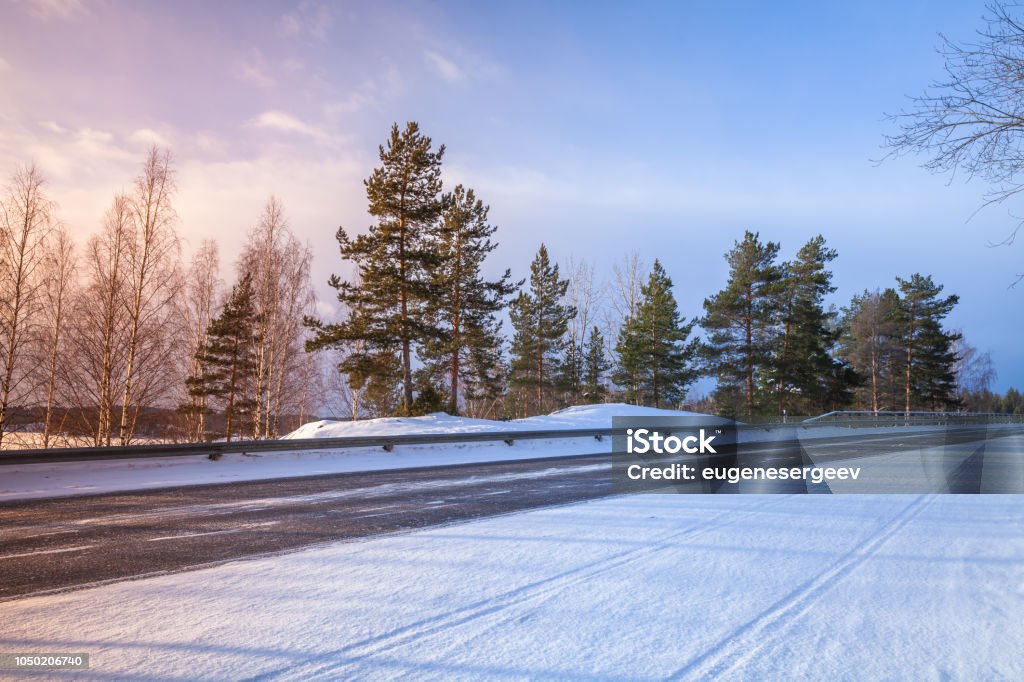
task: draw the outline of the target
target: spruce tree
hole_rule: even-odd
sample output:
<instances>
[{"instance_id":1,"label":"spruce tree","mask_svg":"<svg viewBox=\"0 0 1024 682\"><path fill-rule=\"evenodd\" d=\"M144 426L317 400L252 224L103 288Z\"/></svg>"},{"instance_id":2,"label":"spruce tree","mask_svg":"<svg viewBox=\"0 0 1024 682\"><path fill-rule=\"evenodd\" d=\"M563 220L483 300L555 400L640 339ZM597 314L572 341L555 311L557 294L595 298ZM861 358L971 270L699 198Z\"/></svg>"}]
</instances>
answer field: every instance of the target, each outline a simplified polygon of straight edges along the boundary
<instances>
[{"instance_id":1,"label":"spruce tree","mask_svg":"<svg viewBox=\"0 0 1024 682\"><path fill-rule=\"evenodd\" d=\"M443 198L445 207L433 246L437 263L432 271L432 284L436 293L428 308L432 323L439 331L439 335L426 339L419 356L425 363L425 380L437 382L440 378L447 387L447 409L450 414L459 414L459 396L465 391L464 380L467 374L473 374L472 393L492 393L494 386L486 385L490 377L498 376L497 367L486 367L490 363L499 364L501 343L499 312L505 307L507 299L518 287L510 281L510 270L495 280L486 280L481 273L484 260L499 244L490 240L498 227L488 224L489 207L476 197L474 191L459 185Z\"/></svg>"},{"instance_id":2,"label":"spruce tree","mask_svg":"<svg viewBox=\"0 0 1024 682\"><path fill-rule=\"evenodd\" d=\"M897 278L902 297L900 306L904 360L904 409L907 413L916 408L937 410L957 407L955 370L958 358L953 346L961 338L959 333L944 331L942 321L959 301L959 296L939 297L944 287L934 283L931 277L914 273L908 280Z\"/></svg>"},{"instance_id":3,"label":"spruce tree","mask_svg":"<svg viewBox=\"0 0 1024 682\"><path fill-rule=\"evenodd\" d=\"M783 267L779 290L780 333L776 341L776 350L772 359L772 369L778 416L795 412L815 412L848 401L850 394L850 374L847 366L832 355L840 334L840 328L835 322L835 313L824 310L824 298L836 290L831 283L832 275L827 265L837 257L837 252L827 247L824 237L818 235L807 242L799 251L795 259Z\"/></svg>"},{"instance_id":4,"label":"spruce tree","mask_svg":"<svg viewBox=\"0 0 1024 682\"><path fill-rule=\"evenodd\" d=\"M196 398L214 398L223 404L226 440L230 441L235 430L242 432L245 426L242 422L245 414L250 414L255 406L255 396L252 390L252 376L255 365L255 350L259 340L257 330L258 324L251 273L246 273L234 287L222 311L209 325L202 374L188 379L189 393Z\"/></svg>"},{"instance_id":5,"label":"spruce tree","mask_svg":"<svg viewBox=\"0 0 1024 682\"><path fill-rule=\"evenodd\" d=\"M433 234L443 207L441 169L444 145L432 152L432 140L421 133L417 123L410 121L402 131L394 124L386 147L379 146L380 165L364 183L369 206L367 211L378 220L367 233L351 237L340 227L336 235L342 258L354 262L358 272L357 281L347 282L333 275L328 283L338 291L337 298L349 312L349 318L340 324L323 324L311 319L306 322L316 332L308 347L316 349L363 342L367 361L360 363L366 370L387 365L376 361L398 353L402 388L402 412L411 410L414 397L412 354L415 344L438 337L440 333L431 323L425 308L437 294L431 272L438 263Z\"/></svg>"},{"instance_id":6,"label":"spruce tree","mask_svg":"<svg viewBox=\"0 0 1024 682\"><path fill-rule=\"evenodd\" d=\"M607 372L611 367L611 363L607 357L605 349L605 340L599 328L595 325L591 330L586 342L586 351L583 359L582 382L582 395L587 403L602 403L607 395L608 390L604 380Z\"/></svg>"},{"instance_id":7,"label":"spruce tree","mask_svg":"<svg viewBox=\"0 0 1024 682\"><path fill-rule=\"evenodd\" d=\"M708 342L702 348L706 369L718 382L715 399L725 414L734 415L741 410L749 418L754 415L757 404L757 387L764 384L776 334L775 326L778 310L778 293L781 271L776 261L780 246L774 242L761 243L758 233L746 231L743 240L735 244L725 257L730 269L729 279L725 288L704 301L705 315L700 323L708 334Z\"/></svg>"},{"instance_id":8,"label":"spruce tree","mask_svg":"<svg viewBox=\"0 0 1024 682\"><path fill-rule=\"evenodd\" d=\"M531 266L529 291L521 291L511 304L510 317L514 332L512 344L511 384L522 392L522 408L525 414L545 412L557 375L558 363L569 321L576 315L575 307L562 304L569 282L560 278L558 265L550 263L546 247L542 244Z\"/></svg>"},{"instance_id":9,"label":"spruce tree","mask_svg":"<svg viewBox=\"0 0 1024 682\"><path fill-rule=\"evenodd\" d=\"M619 358L620 369L613 378L620 384L633 379L636 386L627 392L627 399L631 402L659 407L679 403L685 396L686 387L696 377L691 362L698 346L695 340L686 342L696 322L686 323L679 313L676 301L672 293L672 282L659 261L655 260L648 282L641 287L641 297L635 317L626 320L620 332L616 348Z\"/></svg>"},{"instance_id":10,"label":"spruce tree","mask_svg":"<svg viewBox=\"0 0 1024 682\"><path fill-rule=\"evenodd\" d=\"M565 403L570 404L577 404L583 391L585 341L581 342L568 332L563 344L563 352L558 364L558 374L556 383Z\"/></svg>"}]
</instances>

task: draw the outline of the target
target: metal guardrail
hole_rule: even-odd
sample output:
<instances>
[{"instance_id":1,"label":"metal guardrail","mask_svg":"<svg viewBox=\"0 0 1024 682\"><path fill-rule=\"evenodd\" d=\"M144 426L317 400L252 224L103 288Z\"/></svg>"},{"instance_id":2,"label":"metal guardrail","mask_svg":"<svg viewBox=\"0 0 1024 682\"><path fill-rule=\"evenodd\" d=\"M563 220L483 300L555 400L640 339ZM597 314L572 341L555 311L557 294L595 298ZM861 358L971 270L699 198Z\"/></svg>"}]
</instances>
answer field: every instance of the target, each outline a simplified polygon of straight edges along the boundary
<instances>
[{"instance_id":1,"label":"metal guardrail","mask_svg":"<svg viewBox=\"0 0 1024 682\"><path fill-rule=\"evenodd\" d=\"M490 442L504 442L510 446L517 440L580 438L592 437L598 440L612 436L616 431L611 428L586 429L422 434L269 440L248 440L244 441L99 447L80 447L42 450L38 449L0 451L0 465L161 457L192 456L215 456L231 453L251 454L265 452L380 447L388 452L398 445L448 444Z\"/></svg>"},{"instance_id":2,"label":"metal guardrail","mask_svg":"<svg viewBox=\"0 0 1024 682\"><path fill-rule=\"evenodd\" d=\"M955 412L916 411L834 411L797 422L801 425L815 424L820 425L828 424L855 427L880 426L945 426L1001 424L1024 424L1024 415L1014 414Z\"/></svg>"},{"instance_id":3,"label":"metal guardrail","mask_svg":"<svg viewBox=\"0 0 1024 682\"><path fill-rule=\"evenodd\" d=\"M597 440L623 433L624 429L604 428L582 429L419 434L266 440L99 447L82 447L51 449L29 449L0 451L0 465L94 461L162 457L207 456L213 458L232 453L250 454L268 452L321 450L378 447L388 451L399 445L414 445L504 442L509 445L519 440L593 438ZM961 413L911 413L912 419L908 421L906 413L844 412L837 411L803 420L784 423L736 424L740 431L772 431L779 428L803 430L826 426L865 427L923 426L928 425L959 426L982 425L992 423L1024 424L1024 415L992 415ZM979 417L1012 419L1008 421L983 420Z\"/></svg>"}]
</instances>

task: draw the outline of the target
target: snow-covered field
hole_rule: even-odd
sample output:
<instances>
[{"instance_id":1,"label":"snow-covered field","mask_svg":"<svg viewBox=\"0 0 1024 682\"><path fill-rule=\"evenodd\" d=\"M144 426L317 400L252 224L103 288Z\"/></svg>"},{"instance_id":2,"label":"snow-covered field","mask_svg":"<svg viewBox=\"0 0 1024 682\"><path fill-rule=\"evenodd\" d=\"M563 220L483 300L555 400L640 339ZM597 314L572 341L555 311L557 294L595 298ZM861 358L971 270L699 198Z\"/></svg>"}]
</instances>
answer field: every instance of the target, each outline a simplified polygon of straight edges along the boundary
<instances>
[{"instance_id":1,"label":"snow-covered field","mask_svg":"<svg viewBox=\"0 0 1024 682\"><path fill-rule=\"evenodd\" d=\"M343 450L313 450L251 454L227 454L216 462L204 456L193 456L0 466L0 501L75 495L209 483L218 483L362 471L550 457L611 452L611 441L598 442L592 438L515 441L511 447L500 441L442 445L398 446L390 453L378 448L351 448ZM390 418L345 422L315 422L302 426L286 438L329 438L333 437L567 429L612 428L612 417L653 417L696 416L692 413L617 404L572 407L551 414L506 422L463 418L441 414L412 418Z\"/></svg>"},{"instance_id":2,"label":"snow-covered field","mask_svg":"<svg viewBox=\"0 0 1024 682\"><path fill-rule=\"evenodd\" d=\"M94 679L389 679L406 675L419 679L703 679L1024 679L1024 498L1020 496L707 496L637 495L542 510L176 574L0 604L0 651L90 652Z\"/></svg>"}]
</instances>

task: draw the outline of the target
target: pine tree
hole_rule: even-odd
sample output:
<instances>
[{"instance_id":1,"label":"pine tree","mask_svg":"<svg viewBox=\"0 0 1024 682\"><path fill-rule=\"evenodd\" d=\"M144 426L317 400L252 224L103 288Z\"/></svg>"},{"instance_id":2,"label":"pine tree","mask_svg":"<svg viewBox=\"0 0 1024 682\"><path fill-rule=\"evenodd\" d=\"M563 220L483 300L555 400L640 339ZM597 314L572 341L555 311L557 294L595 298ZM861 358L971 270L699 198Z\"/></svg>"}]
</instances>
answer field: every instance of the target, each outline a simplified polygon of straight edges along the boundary
<instances>
[{"instance_id":1,"label":"pine tree","mask_svg":"<svg viewBox=\"0 0 1024 682\"><path fill-rule=\"evenodd\" d=\"M959 301L959 297L955 295L939 298L944 286L935 284L930 276L926 277L915 273L907 280L896 278L902 295L900 310L903 349L905 357L904 374L904 409L907 413L918 407L936 410L957 407L955 370L958 359L953 345L962 337L957 333L944 331L942 321Z\"/></svg>"},{"instance_id":2,"label":"pine tree","mask_svg":"<svg viewBox=\"0 0 1024 682\"><path fill-rule=\"evenodd\" d=\"M543 412L548 404L557 375L558 363L569 321L576 313L575 307L562 304L569 282L560 278L558 265L550 263L546 247L542 244L531 266L530 291L521 291L510 306L510 318L515 333L512 343L511 384L522 391L522 409L527 414Z\"/></svg>"},{"instance_id":3,"label":"pine tree","mask_svg":"<svg viewBox=\"0 0 1024 682\"><path fill-rule=\"evenodd\" d=\"M778 415L804 411L824 410L850 400L850 374L847 366L832 355L840 333L834 313L824 310L824 298L836 290L831 283L832 275L827 265L837 257L837 251L827 248L824 237L818 235L807 242L799 251L795 260L783 266L779 290L780 333L776 341L776 349L772 361Z\"/></svg>"},{"instance_id":4,"label":"pine tree","mask_svg":"<svg viewBox=\"0 0 1024 682\"><path fill-rule=\"evenodd\" d=\"M861 377L857 406L877 412L886 408L888 394L894 378L898 379L899 373L892 370L900 361L898 314L899 305L898 296L894 290L889 289L885 292L867 291L853 297L848 307L843 310L842 334L839 353Z\"/></svg>"},{"instance_id":5,"label":"pine tree","mask_svg":"<svg viewBox=\"0 0 1024 682\"><path fill-rule=\"evenodd\" d=\"M567 333L563 343L563 351L558 363L556 384L562 396L562 402L569 404L575 404L579 401L583 391L584 362L585 342L573 337L572 333Z\"/></svg>"},{"instance_id":6,"label":"pine tree","mask_svg":"<svg viewBox=\"0 0 1024 682\"><path fill-rule=\"evenodd\" d=\"M255 347L259 340L256 330L258 321L254 303L254 293L251 273L246 273L234 287L222 311L211 323L208 329L202 374L187 379L190 394L197 398L216 398L224 405L225 437L229 442L235 430L242 432L245 426L241 423L245 414L250 414L255 406L255 397L252 390L252 371L255 365Z\"/></svg>"},{"instance_id":7,"label":"pine tree","mask_svg":"<svg viewBox=\"0 0 1024 682\"><path fill-rule=\"evenodd\" d=\"M616 348L619 357L620 369L613 378L620 383L635 381L635 388L627 391L627 398L630 402L657 406L678 404L684 397L686 387L695 377L691 362L697 348L697 341L686 342L696 322L686 323L679 313L676 301L672 293L672 282L659 261L655 260L648 282L641 287L641 297L635 317L626 320L620 332Z\"/></svg>"},{"instance_id":8,"label":"pine tree","mask_svg":"<svg viewBox=\"0 0 1024 682\"><path fill-rule=\"evenodd\" d=\"M507 299L518 287L511 283L509 269L497 280L485 280L481 271L485 258L499 245L490 239L498 227L487 223L489 207L476 197L474 191L459 185L444 197L445 208L433 247L436 251L436 264L432 272L432 284L436 292L429 309L433 325L440 331L439 335L426 341L419 355L426 365L427 381L437 382L441 375L445 377L448 413L458 415L460 395L465 391L464 380L468 372L473 374L473 398L478 392L491 393L494 386L487 385L489 378L497 375L495 367L486 366L500 362L501 333L497 314L505 307Z\"/></svg>"},{"instance_id":9,"label":"pine tree","mask_svg":"<svg viewBox=\"0 0 1024 682\"><path fill-rule=\"evenodd\" d=\"M595 325L591 330L586 342L586 350L583 361L582 382L582 395L587 403L598 403L603 402L608 392L605 382L605 375L611 367L611 363L607 357L605 349L605 340L599 328Z\"/></svg>"},{"instance_id":10,"label":"pine tree","mask_svg":"<svg viewBox=\"0 0 1024 682\"><path fill-rule=\"evenodd\" d=\"M403 132L393 124L387 147L378 148L381 164L364 183L369 204L368 212L379 221L365 234L351 237L340 227L336 235L342 258L354 262L358 271L357 282L346 282L333 275L328 283L338 291L338 299L349 311L349 319L336 325L306 320L316 334L307 347L314 349L343 346L359 340L366 359L356 361L367 371L388 366L378 360L398 353L401 362L402 412L409 413L414 399L412 352L416 344L438 337L440 333L431 323L425 307L438 295L430 273L438 264L433 234L443 207L441 169L444 146L431 150L432 140L421 133L417 123L409 122Z\"/></svg>"},{"instance_id":11,"label":"pine tree","mask_svg":"<svg viewBox=\"0 0 1024 682\"><path fill-rule=\"evenodd\" d=\"M774 242L761 243L758 234L747 231L744 236L725 256L731 270L726 288L704 301L705 316L700 323L708 333L708 342L702 349L707 371L718 379L715 399L726 414L735 414L741 410L749 418L754 415L757 403L757 387L764 384L776 333L775 326L778 309L778 290L781 272L776 260L780 246Z\"/></svg>"}]
</instances>

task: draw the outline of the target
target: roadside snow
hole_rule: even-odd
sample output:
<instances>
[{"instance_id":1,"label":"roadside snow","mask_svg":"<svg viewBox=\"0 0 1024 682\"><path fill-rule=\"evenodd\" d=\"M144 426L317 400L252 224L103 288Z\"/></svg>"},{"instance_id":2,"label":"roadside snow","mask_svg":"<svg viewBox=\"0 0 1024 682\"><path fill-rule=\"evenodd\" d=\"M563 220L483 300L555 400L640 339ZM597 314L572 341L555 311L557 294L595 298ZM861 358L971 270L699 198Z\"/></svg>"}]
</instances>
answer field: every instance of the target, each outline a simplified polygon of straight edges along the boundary
<instances>
[{"instance_id":1,"label":"roadside snow","mask_svg":"<svg viewBox=\"0 0 1024 682\"><path fill-rule=\"evenodd\" d=\"M612 428L612 417L702 417L715 421L719 418L692 412L659 409L619 403L568 407L550 414L506 421L454 417L444 413L436 413L420 417L400 418L384 418L353 421L320 421L308 423L283 438L290 439L349 437L362 436L381 436L405 434L468 433L564 429Z\"/></svg>"},{"instance_id":2,"label":"roadside snow","mask_svg":"<svg viewBox=\"0 0 1024 682\"><path fill-rule=\"evenodd\" d=\"M611 453L611 439L599 442L591 438L517 440L510 446L500 441L462 444L397 446L390 453L376 447L292 451L252 454L226 454L217 462L202 456L169 457L42 464L0 465L0 500L34 499L191 485L447 465ZM495 421L454 417L441 413L413 418L390 418L345 422L317 421L302 426L285 438L306 439L341 437L563 429L611 428L613 417L696 417L715 421L721 418L689 412L665 410L622 404L605 404L571 407L551 414L510 421ZM885 427L852 429L834 426L802 427L796 424L782 427L753 428L740 434L744 442L765 442L801 438L813 452L812 439L845 436L895 435L902 432L912 436L944 427Z\"/></svg>"},{"instance_id":3,"label":"roadside snow","mask_svg":"<svg viewBox=\"0 0 1024 682\"><path fill-rule=\"evenodd\" d=\"M638 495L525 513L195 571L0 604L0 651L90 652L92 670L68 674L76 679L388 679L409 676L419 679L703 679L1024 679L1024 499L1020 496L722 496Z\"/></svg>"},{"instance_id":4,"label":"roadside snow","mask_svg":"<svg viewBox=\"0 0 1024 682\"><path fill-rule=\"evenodd\" d=\"M0 465L0 500L30 499L190 485L444 465L606 453L611 453L611 441L598 442L592 438L515 441L512 446L497 442L438 445L398 446L390 453L378 448L327 449L253 454L226 454L218 462L199 456L20 465ZM455 417L440 413L417 418L390 418L343 422L318 421L307 424L285 437L289 439L334 437L558 429L612 428L612 416L641 417L705 416L690 412L673 411L622 404L575 406L546 415L505 422Z\"/></svg>"}]
</instances>

